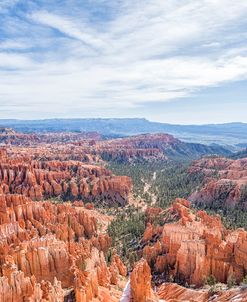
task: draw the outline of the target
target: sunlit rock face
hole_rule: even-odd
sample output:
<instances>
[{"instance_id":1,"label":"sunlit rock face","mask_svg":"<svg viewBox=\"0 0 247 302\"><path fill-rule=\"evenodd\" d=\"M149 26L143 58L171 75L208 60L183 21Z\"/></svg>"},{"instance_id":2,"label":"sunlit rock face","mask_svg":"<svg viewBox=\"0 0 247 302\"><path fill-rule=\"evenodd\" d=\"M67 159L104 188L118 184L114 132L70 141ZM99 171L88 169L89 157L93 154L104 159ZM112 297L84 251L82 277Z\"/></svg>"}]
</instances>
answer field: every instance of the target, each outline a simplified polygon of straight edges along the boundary
<instances>
[{"instance_id":1,"label":"sunlit rock face","mask_svg":"<svg viewBox=\"0 0 247 302\"><path fill-rule=\"evenodd\" d=\"M132 184L130 177L112 175L111 171L103 167L101 158L93 149L97 141L102 139L96 134L19 134L6 129L0 133L0 142L8 142L8 147L0 147L0 301L6 302L43 301L60 302L64 301L95 302L117 302L121 294L120 290L127 271L125 266L120 258L115 252L111 251L112 258L107 257L111 244L111 239L106 232L107 226L113 217L102 214L94 208L94 204L123 206L127 203Z\"/></svg>"},{"instance_id":2,"label":"sunlit rock face","mask_svg":"<svg viewBox=\"0 0 247 302\"><path fill-rule=\"evenodd\" d=\"M108 258L111 239L106 232L107 224L113 217L104 215L96 210L96 205L126 206L133 182L127 176L115 176L103 165L105 160L129 161L167 159L167 154L178 154L186 146L170 135L147 135L106 141L96 134L18 134L7 128L0 135L0 140L8 142L8 147L0 147L0 302L42 301L117 302L121 296L121 291L126 280L127 269L118 255L111 251L112 257ZM191 290L163 281L174 281L201 287L205 276L214 275L218 281L225 282L231 273L239 283L247 272L247 235L243 229L232 231L225 230L218 216L209 216L204 212L191 210L189 201L178 198L169 209L146 208L146 229L137 251L144 259L136 263L130 277L130 293L134 302L155 302L159 298L168 301L208 301L208 292ZM245 161L213 160L194 163L189 172L195 173L203 168L206 186L208 180L218 182L228 178L240 186L235 188L227 204L238 204L241 193L241 185L245 179ZM246 292L235 289L220 296L222 302L237 297L246 298ZM215 180L212 175L215 165L220 172L221 178ZM163 225L156 225L157 216L165 216ZM152 285L151 278L159 284L164 283L157 291ZM210 189L208 195L215 196L216 192Z\"/></svg>"},{"instance_id":3,"label":"sunlit rock face","mask_svg":"<svg viewBox=\"0 0 247 302\"><path fill-rule=\"evenodd\" d=\"M10 129L0 133L0 144L6 144L13 150L17 150L21 153L25 152L25 148L29 148L29 155L32 159L61 160L75 160L87 163L102 163L102 161L114 161L123 163L130 162L137 162L161 160L164 161L171 159L194 159L199 158L204 155L217 154L224 155L229 154L227 150L221 147L215 147L198 144L186 143L168 134L145 134L115 139L106 139L96 132L84 133L85 132L77 133L64 132L54 133L19 133Z\"/></svg>"},{"instance_id":4,"label":"sunlit rock face","mask_svg":"<svg viewBox=\"0 0 247 302\"><path fill-rule=\"evenodd\" d=\"M108 160L114 160L120 162L132 161L144 159L149 161L158 160L179 159L194 159L199 158L204 155L213 154L221 154L225 155L228 151L220 147L212 147L199 144L187 143L183 142L171 135L163 133L158 134L144 134L123 138L99 142L97 145L99 146L100 153L103 159Z\"/></svg>"},{"instance_id":5,"label":"sunlit rock face","mask_svg":"<svg viewBox=\"0 0 247 302\"><path fill-rule=\"evenodd\" d=\"M234 276L236 282L240 284L247 272L247 232L242 229L238 229L234 231L227 230L222 224L219 217L207 215L204 211L196 211L190 208L190 203L184 199L177 199L168 210L163 211L164 219L170 221L161 226L154 225L150 222L154 213L162 214L161 209L149 208L145 211L148 223L142 239L142 246L144 245L142 252L144 259L137 263L132 272L130 279L131 293L133 301L156 301L157 297L162 301L175 302L199 301L201 302L216 301L220 302L233 301L244 301L247 297L247 288L243 287L236 287L232 289L227 289L221 290L212 298L213 294L206 288L195 290L181 286L173 282L181 283L185 285L193 285L199 288L203 285L205 278L212 275L215 277L217 282L227 283L228 276ZM157 288L156 292L153 291L154 287L151 286L151 276L156 284L161 284Z\"/></svg>"},{"instance_id":6,"label":"sunlit rock face","mask_svg":"<svg viewBox=\"0 0 247 302\"><path fill-rule=\"evenodd\" d=\"M30 198L19 195L2 195L0 197L0 262L2 267L0 281L0 301L63 301L70 288L77 301L90 301L94 298L98 301L107 301L101 297L109 297L109 301L118 301L110 294L111 284L117 284L119 275L126 275L126 269L121 260L116 254L112 258L112 262L107 265L105 256L111 244L111 240L107 234L99 233L94 210L85 209L82 203L77 202L75 206L68 204L53 204L49 201L43 202L34 202ZM109 268L115 267L114 272Z\"/></svg>"},{"instance_id":7,"label":"sunlit rock face","mask_svg":"<svg viewBox=\"0 0 247 302\"><path fill-rule=\"evenodd\" d=\"M232 274L239 283L244 277L247 270L247 232L242 229L238 229L234 231L225 230L218 216L209 216L203 211L192 211L188 201L181 199L177 199L170 209L170 213L176 217L176 221L167 223L162 227L162 231L157 227L148 224L143 238L145 246L143 249L143 255L151 266L154 273L162 274L164 281L174 280L186 284L193 284L199 287L207 276L214 275L217 281L226 283L228 276Z\"/></svg>"},{"instance_id":8,"label":"sunlit rock face","mask_svg":"<svg viewBox=\"0 0 247 302\"><path fill-rule=\"evenodd\" d=\"M8 147L1 147L0 152L0 194L20 194L29 197L33 200L41 200L51 198L73 201L77 199L82 199L88 202L94 202L105 205L125 205L128 201L129 194L132 188L132 182L130 178L126 176L116 176L112 175L111 171L103 167L103 162L101 158L101 151L97 144L100 144L101 138L97 133L62 133L40 134L4 133L0 137L0 141L4 137L9 138Z\"/></svg>"},{"instance_id":9,"label":"sunlit rock face","mask_svg":"<svg viewBox=\"0 0 247 302\"><path fill-rule=\"evenodd\" d=\"M137 263L136 264L131 274L130 279L131 293L131 297L133 302L156 302L159 300L155 296L151 287L151 271L149 266L146 260L142 259Z\"/></svg>"},{"instance_id":10,"label":"sunlit rock face","mask_svg":"<svg viewBox=\"0 0 247 302\"><path fill-rule=\"evenodd\" d=\"M247 158L243 158L238 160L234 160L225 158L216 157L214 158L204 158L198 161L193 162L188 172L192 174L201 173L204 175L204 184L202 188L191 195L189 200L195 204L215 208L229 208L240 207L244 210L247 210Z\"/></svg>"},{"instance_id":11,"label":"sunlit rock face","mask_svg":"<svg viewBox=\"0 0 247 302\"><path fill-rule=\"evenodd\" d=\"M214 295L209 293L207 289L195 290L186 288L174 283L166 283L161 286L158 291L158 295L161 301L172 302L199 302L197 301L203 302L207 302L211 301L218 302L241 301L247 301L247 289L235 288L221 292L221 291Z\"/></svg>"},{"instance_id":12,"label":"sunlit rock face","mask_svg":"<svg viewBox=\"0 0 247 302\"><path fill-rule=\"evenodd\" d=\"M74 143L78 144L83 143L87 144L90 143L91 145L98 141L102 140L102 136L96 132L52 132L30 133L24 133L15 131L14 129L0 127L0 143L4 143L10 145L32 147L36 145L47 144L57 144L55 143L63 144Z\"/></svg>"},{"instance_id":13,"label":"sunlit rock face","mask_svg":"<svg viewBox=\"0 0 247 302\"><path fill-rule=\"evenodd\" d=\"M24 159L2 160L0 166L0 194L21 194L35 200L40 200L50 198L60 198L64 200L72 200L80 199L112 205L125 205L128 200L128 196L132 187L132 182L130 178L126 176L113 176L111 172L104 167L88 164L86 165L77 161L41 161Z\"/></svg>"}]
</instances>

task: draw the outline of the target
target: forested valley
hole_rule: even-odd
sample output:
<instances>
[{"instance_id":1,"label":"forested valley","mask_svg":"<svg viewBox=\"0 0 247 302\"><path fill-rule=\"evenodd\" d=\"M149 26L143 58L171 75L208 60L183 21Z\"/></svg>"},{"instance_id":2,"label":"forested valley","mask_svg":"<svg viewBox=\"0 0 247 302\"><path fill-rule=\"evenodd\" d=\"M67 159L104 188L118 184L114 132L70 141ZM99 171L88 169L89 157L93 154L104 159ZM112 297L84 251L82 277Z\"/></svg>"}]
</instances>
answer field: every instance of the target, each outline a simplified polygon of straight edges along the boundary
<instances>
[{"instance_id":1,"label":"forested valley","mask_svg":"<svg viewBox=\"0 0 247 302\"><path fill-rule=\"evenodd\" d=\"M109 225L108 230L109 234L113 239L113 244L121 255L130 266L138 259L138 249L141 248L141 239L146 226L143 207L158 207L164 210L168 208L173 203L176 198L183 198L188 199L192 193L202 188L205 182L205 175L201 172L193 173L189 173L190 161L180 162L182 161L155 161L151 162L145 161L137 162L122 163L110 162L107 167L117 175L126 175L131 177L133 182L133 198L140 202L133 205L119 209L115 220ZM225 226L230 229L243 228L247 229L247 210L243 208L244 201L247 201L247 185L242 191L239 206L234 208L228 207L223 208L222 205L226 196L220 196L209 205L201 203L192 203L192 207L196 210L205 210L208 214L220 216ZM164 213L153 222L162 225L164 222ZM213 177L217 179L218 175L216 170Z\"/></svg>"}]
</instances>

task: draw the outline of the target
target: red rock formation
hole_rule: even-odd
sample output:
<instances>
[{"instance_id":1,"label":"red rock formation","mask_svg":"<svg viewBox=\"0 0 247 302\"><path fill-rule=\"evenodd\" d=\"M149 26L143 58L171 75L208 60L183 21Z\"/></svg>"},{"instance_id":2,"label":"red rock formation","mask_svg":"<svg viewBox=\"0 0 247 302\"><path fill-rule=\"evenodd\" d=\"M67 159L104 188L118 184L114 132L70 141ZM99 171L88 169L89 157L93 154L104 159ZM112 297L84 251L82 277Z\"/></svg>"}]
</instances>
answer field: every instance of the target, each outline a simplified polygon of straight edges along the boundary
<instances>
[{"instance_id":1,"label":"red rock formation","mask_svg":"<svg viewBox=\"0 0 247 302\"><path fill-rule=\"evenodd\" d=\"M186 301L195 302L208 302L209 296L208 292L206 291L198 291L182 287L174 283L165 283L159 288L158 293L157 293L160 299L164 299L167 302L188 302Z\"/></svg>"},{"instance_id":2,"label":"red rock formation","mask_svg":"<svg viewBox=\"0 0 247 302\"><path fill-rule=\"evenodd\" d=\"M6 161L7 157L7 148L1 147L0 150L0 160L2 161Z\"/></svg>"},{"instance_id":3,"label":"red rock formation","mask_svg":"<svg viewBox=\"0 0 247 302\"><path fill-rule=\"evenodd\" d=\"M1 162L0 167L0 193L15 193L27 196L34 200L40 200L44 198L56 197L73 200L80 198L90 201L94 201L119 204L123 205L127 202L129 193L132 186L131 178L124 176L113 176L110 171L102 167L91 165L87 165L74 161L23 161L21 159L19 163L8 162Z\"/></svg>"},{"instance_id":4,"label":"red rock formation","mask_svg":"<svg viewBox=\"0 0 247 302\"><path fill-rule=\"evenodd\" d=\"M161 133L159 134L145 134L122 138L105 141L101 141L96 145L96 149L101 155L103 159L108 160L114 160L120 162L140 160L166 160L170 158L195 158L200 157L207 154L225 154L226 149L208 146L197 144L190 144L183 142L168 134Z\"/></svg>"},{"instance_id":5,"label":"red rock formation","mask_svg":"<svg viewBox=\"0 0 247 302\"><path fill-rule=\"evenodd\" d=\"M13 261L7 261L2 267L2 275L0 278L0 302L19 302L28 301L32 302L39 301L51 301L63 302L64 300L65 293L61 286L61 282L59 282L55 277L53 283L44 280L40 283L37 283L35 276L29 277L25 277L25 274L22 272L17 270L17 268Z\"/></svg>"},{"instance_id":6,"label":"red rock formation","mask_svg":"<svg viewBox=\"0 0 247 302\"><path fill-rule=\"evenodd\" d=\"M103 159L110 160L114 160L123 162L126 161L130 161L142 159L149 160L166 160L167 158L164 153L164 151L170 148L175 144L181 142L172 136L167 134L145 134L143 135L139 135L126 138L116 139L104 142L104 140L98 144Z\"/></svg>"},{"instance_id":7,"label":"red rock formation","mask_svg":"<svg viewBox=\"0 0 247 302\"><path fill-rule=\"evenodd\" d=\"M151 286L151 271L149 266L147 262L143 259L136 264L132 273L131 274L130 279L131 291L132 301L135 302L153 302L158 301L157 297L154 296Z\"/></svg>"},{"instance_id":8,"label":"red rock formation","mask_svg":"<svg viewBox=\"0 0 247 302\"><path fill-rule=\"evenodd\" d=\"M198 290L194 290L182 287L176 284L168 283L164 284L159 288L158 293L160 299L164 299L164 301L169 302L186 302L190 301L191 302L204 302L215 301L213 302L247 301L247 289L235 288L228 290L220 291L215 295L210 294L207 289Z\"/></svg>"},{"instance_id":9,"label":"red rock formation","mask_svg":"<svg viewBox=\"0 0 247 302\"><path fill-rule=\"evenodd\" d=\"M39 144L46 144L53 143L51 144L61 143L65 144L66 143L71 143L76 142L77 146L81 144L86 143L90 145L94 145L96 141L103 140L100 134L96 132L66 132L34 133L25 133L17 132L10 128L0 128L0 142L8 144L27 146L31 146Z\"/></svg>"},{"instance_id":10,"label":"red rock formation","mask_svg":"<svg viewBox=\"0 0 247 302\"><path fill-rule=\"evenodd\" d=\"M177 212L180 218L179 221L165 224L161 235L159 228L155 235L155 228L148 224L142 241L147 242L149 239L152 245L146 244L143 250L143 255L151 265L154 263L154 270L165 275L167 280L174 279L189 284L202 285L204 278L210 275L214 275L217 280L221 282L226 282L229 275L233 274L239 283L247 272L247 232L241 229L234 231L227 231L223 226L219 217L207 215L204 211L199 211L195 214L189 209L189 205L187 201L178 198L171 208L169 212Z\"/></svg>"},{"instance_id":11,"label":"red rock formation","mask_svg":"<svg viewBox=\"0 0 247 302\"><path fill-rule=\"evenodd\" d=\"M160 208L148 207L145 212L145 214L147 222L153 223L162 212L163 210Z\"/></svg>"},{"instance_id":12,"label":"red rock formation","mask_svg":"<svg viewBox=\"0 0 247 302\"><path fill-rule=\"evenodd\" d=\"M115 254L112 256L110 268L111 276L111 283L113 284L117 284L118 282L118 277L119 275L124 276L128 275L127 274L127 269L125 265L123 263L120 258L117 254Z\"/></svg>"},{"instance_id":13,"label":"red rock formation","mask_svg":"<svg viewBox=\"0 0 247 302\"><path fill-rule=\"evenodd\" d=\"M0 135L0 142L12 146L12 150L17 150L25 152L25 148L31 147L29 156L36 160L79 160L85 162L99 162L101 157L107 160L112 159L110 160L128 161L144 159L148 160L159 159L166 159L163 153L163 148L171 148L172 144L180 142L173 137L167 134L143 135L133 137L125 139L118 139L103 141L101 136L96 133L40 133L30 134L18 133L11 130L4 130Z\"/></svg>"},{"instance_id":14,"label":"red rock formation","mask_svg":"<svg viewBox=\"0 0 247 302\"><path fill-rule=\"evenodd\" d=\"M215 153L219 152L220 154L225 151L219 148L209 147L198 144L188 144L179 140L168 134L146 134L134 136L126 138L107 140L103 140L99 134L95 133L40 133L30 134L18 133L11 131L4 131L0 136L0 142L7 144L12 151L20 157L27 152L26 148L28 148L28 157L34 160L50 160L48 161L57 160L74 160L89 163L97 163L102 162L102 159L107 161L112 160L120 162L160 160L167 160L168 158L177 157L183 158L200 157L203 155Z\"/></svg>"},{"instance_id":15,"label":"red rock formation","mask_svg":"<svg viewBox=\"0 0 247 302\"><path fill-rule=\"evenodd\" d=\"M194 203L198 204L202 204L215 207L215 201L221 204L217 206L230 207L234 207L237 205L241 206L247 209L247 201L246 192L244 196L243 194L247 187L247 158L237 160L233 160L225 158L215 157L217 158L204 158L200 160L193 163L189 169L189 173L195 174L198 173L203 173L205 176L204 182L204 186L200 190L195 192L191 195L189 199Z\"/></svg>"},{"instance_id":16,"label":"red rock formation","mask_svg":"<svg viewBox=\"0 0 247 302\"><path fill-rule=\"evenodd\" d=\"M65 288L73 288L78 302L89 301L96 297L100 301L106 301L104 297L110 296L110 286L112 278L111 270L106 264L104 253L107 253L111 241L108 235L97 232L97 221L94 215L94 210L85 209L79 201L79 207L69 204L53 204L49 202L33 202L28 198L21 195L0 195L0 262L2 269L0 273L0 295L4 302L25 301L63 301L66 294ZM116 279L119 274L126 275L126 269L116 254L113 260L118 269ZM113 297L110 301L117 301Z\"/></svg>"}]
</instances>

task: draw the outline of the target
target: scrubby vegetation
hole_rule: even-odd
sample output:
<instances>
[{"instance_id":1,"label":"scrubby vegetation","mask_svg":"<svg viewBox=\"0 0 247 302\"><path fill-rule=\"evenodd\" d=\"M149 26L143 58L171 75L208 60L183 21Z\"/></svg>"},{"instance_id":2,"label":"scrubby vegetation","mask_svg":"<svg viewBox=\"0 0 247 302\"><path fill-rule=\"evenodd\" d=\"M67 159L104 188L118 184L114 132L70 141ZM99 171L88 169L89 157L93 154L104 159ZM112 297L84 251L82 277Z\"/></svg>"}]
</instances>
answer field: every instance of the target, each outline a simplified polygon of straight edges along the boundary
<instances>
[{"instance_id":1,"label":"scrubby vegetation","mask_svg":"<svg viewBox=\"0 0 247 302\"><path fill-rule=\"evenodd\" d=\"M224 226L229 229L243 228L247 229L247 210L246 206L247 198L247 186L244 186L241 191L241 194L239 202L234 208L232 207L222 207L222 204L226 197L226 196L223 195L230 191L231 190L227 189L224 191L226 192L222 191L222 194L219 194L216 200L212 201L209 205L201 203L196 205L197 209L202 209L206 211L210 214L212 215L217 214L221 216Z\"/></svg>"},{"instance_id":2,"label":"scrubby vegetation","mask_svg":"<svg viewBox=\"0 0 247 302\"><path fill-rule=\"evenodd\" d=\"M202 175L196 175L190 176L187 171L188 163L162 162L147 162L145 163L136 163L122 164L110 163L109 168L117 175L127 175L131 177L133 181L134 198L141 199L149 204L153 203L152 206L166 208L178 197L182 197L187 198L195 188L201 185L202 181ZM113 241L113 245L129 266L138 258L138 250L143 233L145 229L145 218L142 210L132 207L128 207L122 209L108 227L108 232ZM156 223L162 223L158 217Z\"/></svg>"},{"instance_id":3,"label":"scrubby vegetation","mask_svg":"<svg viewBox=\"0 0 247 302\"><path fill-rule=\"evenodd\" d=\"M202 185L203 175L199 173L197 174L189 174L188 171L189 162L182 163L180 162L157 162L147 163L120 164L112 163L108 166L116 175L127 175L132 177L134 188L134 197L140 197L147 201L151 202L150 199L150 193L157 197L155 206L165 208L171 204L176 197L188 198L190 194L200 186ZM148 194L145 191L145 186L147 183L149 187Z\"/></svg>"},{"instance_id":4,"label":"scrubby vegetation","mask_svg":"<svg viewBox=\"0 0 247 302\"><path fill-rule=\"evenodd\" d=\"M208 209L204 207L201 206L197 208L200 209L202 209L207 211L207 213L213 215L217 214L221 216L222 221L226 228L230 229L243 228L247 229L247 211L239 208L228 209L224 209L224 210L220 208L216 209Z\"/></svg>"},{"instance_id":5,"label":"scrubby vegetation","mask_svg":"<svg viewBox=\"0 0 247 302\"><path fill-rule=\"evenodd\" d=\"M115 174L131 176L133 180L135 198L139 197L149 204L152 202L151 195L156 196L156 203L153 205L163 208L168 207L177 197L188 198L190 194L200 188L203 184L204 175L200 173L189 174L188 171L189 162L157 162L127 164L121 164L111 163L110 168ZM242 227L247 229L247 212L246 208L247 194L247 185L242 191L240 201L238 207L232 208L222 207L222 200L224 200L229 189L221 192L216 200L209 205L203 204L197 204L195 208L205 210L210 214L218 214L220 215L225 226L232 229ZM145 192L145 184L149 184L149 188L148 192ZM217 170L214 176L217 177Z\"/></svg>"},{"instance_id":6,"label":"scrubby vegetation","mask_svg":"<svg viewBox=\"0 0 247 302\"><path fill-rule=\"evenodd\" d=\"M189 163L173 162L161 162L153 161L155 162L119 164L110 162L109 167L115 175L127 175L131 177L133 181L134 198L143 200L150 205L157 207L166 208L178 197L184 198L188 198L192 193L203 185L204 175L200 173L188 174L188 169ZM108 231L113 240L113 245L129 264L138 256L136 252L145 228L144 215L142 211L133 207L129 207L119 210L115 220L109 226ZM223 222L227 228L234 228L243 227L247 229L247 211L243 209L244 203L247 199L247 186L242 192L240 206L235 208L221 208L222 201L218 199L209 206L205 204L197 205L197 209L204 209L210 214L219 214L222 218ZM225 199L223 191L220 198Z\"/></svg>"},{"instance_id":7,"label":"scrubby vegetation","mask_svg":"<svg viewBox=\"0 0 247 302\"><path fill-rule=\"evenodd\" d=\"M132 207L128 207L121 212L117 214L116 218L111 223L108 228L108 232L112 239L113 246L115 247L119 255L124 259L126 264L127 264L131 267L138 258L136 251L138 248L139 243L145 229L145 220L144 213Z\"/></svg>"}]
</instances>

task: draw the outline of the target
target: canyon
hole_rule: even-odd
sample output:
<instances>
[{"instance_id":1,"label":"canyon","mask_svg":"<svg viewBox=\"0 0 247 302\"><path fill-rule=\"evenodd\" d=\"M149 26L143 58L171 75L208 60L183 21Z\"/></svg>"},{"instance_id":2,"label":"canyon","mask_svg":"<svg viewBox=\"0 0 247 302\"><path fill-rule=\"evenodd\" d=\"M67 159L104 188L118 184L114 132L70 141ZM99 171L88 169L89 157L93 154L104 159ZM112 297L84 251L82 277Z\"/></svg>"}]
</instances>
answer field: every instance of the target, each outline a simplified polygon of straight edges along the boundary
<instances>
[{"instance_id":1,"label":"canyon","mask_svg":"<svg viewBox=\"0 0 247 302\"><path fill-rule=\"evenodd\" d=\"M111 240L107 234L99 231L98 226L99 221L95 217L93 209L85 208L81 200L73 204L67 203L57 205L47 201L34 202L30 198L15 194L1 194L0 199L0 222L0 256L1 266L0 289L1 294L0 301L6 302L19 301L63 301L68 296L74 296L77 301L117 301L111 293L111 285L116 285L120 275L125 276L127 272L125 266L117 255L113 255L111 262L107 265L105 256L111 244ZM104 222L104 216L99 220Z\"/></svg>"},{"instance_id":2,"label":"canyon","mask_svg":"<svg viewBox=\"0 0 247 302\"><path fill-rule=\"evenodd\" d=\"M190 201L197 205L204 205L208 207L216 207L229 208L240 207L246 210L247 208L247 158L233 159L218 157L214 157L210 158L204 158L198 161L193 162L188 172L192 174L201 173L204 175L204 185L200 189L196 191L189 197Z\"/></svg>"},{"instance_id":3,"label":"canyon","mask_svg":"<svg viewBox=\"0 0 247 302\"><path fill-rule=\"evenodd\" d=\"M86 164L73 160L43 160L43 158L33 160L29 153L23 153L18 149L11 150L9 157L5 148L0 154L1 158L0 167L0 193L5 194L21 194L29 197L34 200L41 200L47 198L60 198L63 200L74 200L80 198L89 201L98 201L123 205L127 203L128 195L131 189L132 183L130 178L123 176L113 176L111 172L104 167L91 164Z\"/></svg>"},{"instance_id":4,"label":"canyon","mask_svg":"<svg viewBox=\"0 0 247 302\"><path fill-rule=\"evenodd\" d=\"M231 153L228 149L220 146L209 146L201 144L191 143L187 143L180 140L171 135L162 133L152 134L143 134L131 137L117 138L112 139L104 138L98 133L94 132L86 133L72 133L68 132L64 133L26 133L16 132L12 129L6 128L2 128L0 135L0 142L12 146L29 146L33 148L37 147L36 152L41 153L40 147L44 147L49 150L42 155L49 156L51 152L54 158L57 156L57 151L62 152L68 156L68 150L76 157L80 160L87 161L91 161L92 156L94 160L101 159L108 161L115 161L120 162L156 160L181 159L185 160L199 158L204 155L216 154L225 155L230 155Z\"/></svg>"},{"instance_id":5,"label":"canyon","mask_svg":"<svg viewBox=\"0 0 247 302\"><path fill-rule=\"evenodd\" d=\"M235 207L240 204L245 207L246 201L241 199L246 179L247 162L245 158L235 160L215 156L207 157L192 162L188 169L188 175L203 174L203 182L200 188L196 188L188 200L179 197L167 208L156 207L156 198L151 207L147 204L139 208L133 196L134 183L129 176L113 174L107 163L127 163L135 165L140 162L167 163L182 156L186 159L214 153L217 149L184 143L168 134L148 134L122 138L107 139L95 132L85 133L18 133L11 129L3 128L0 134L0 302L44 302L48 301L55 302L112 302L205 301L222 301L246 301L247 289L240 286L247 274L247 232L242 228L228 230L223 224L220 217L193 208L197 203L214 204L220 190L227 198L221 202ZM128 219L128 213L139 211L145 227L139 242L131 241L135 254L133 263L120 256L109 235L109 226L123 214L124 219ZM215 277L215 282L222 285L221 289L211 294L212 287L205 285L205 280L211 276ZM235 281L232 289L228 288L229 276ZM223 183L230 183L234 185L229 192ZM156 180L157 175L155 171L151 179Z\"/></svg>"},{"instance_id":6,"label":"canyon","mask_svg":"<svg viewBox=\"0 0 247 302\"><path fill-rule=\"evenodd\" d=\"M192 285L199 287L203 285L205 277L213 275L218 282L227 283L228 276L232 274L237 282L241 282L247 273L247 233L244 229L228 230L224 227L219 216L211 216L203 211L195 211L190 208L190 204L187 200L181 199L177 199L170 208L163 213L165 220L170 215L169 219L174 221L166 223L162 226L155 226L149 222L143 236L142 240L145 245L142 251L142 254L152 268L157 277L161 274L165 281L174 280L178 283Z\"/></svg>"},{"instance_id":7,"label":"canyon","mask_svg":"<svg viewBox=\"0 0 247 302\"><path fill-rule=\"evenodd\" d=\"M111 206L113 205L124 206L128 201L128 197L132 187L132 182L130 178L123 176L114 176L111 171L101 165L97 157L90 153L88 157L78 147L73 148L70 142L78 139L78 135L62 134L57 135L57 143L51 143L53 137L46 135L40 137L35 135L17 134L10 131L1 135L8 135L8 141L0 148L0 261L1 265L0 284L0 302L43 301L77 301L81 302L94 301L104 301L117 302L121 295L121 290L124 286L127 269L117 254L111 248L111 240L106 231L112 217L101 213L94 208L96 204ZM91 134L83 135L87 145L93 144Z\"/></svg>"},{"instance_id":8,"label":"canyon","mask_svg":"<svg viewBox=\"0 0 247 302\"><path fill-rule=\"evenodd\" d=\"M143 259L137 263L130 277L130 284L133 297L133 301L172 301L178 301L182 302L189 301L198 301L202 302L213 301L247 301L247 287L243 285L242 289L236 287L230 290L222 289L229 280L230 275L236 283L241 283L247 272L247 232L241 228L234 231L230 231L224 228L219 217L215 216L209 216L203 211L194 212L190 207L190 203L186 200L182 199L177 199L169 210L161 212L151 208L147 210L148 220L150 222L150 213L163 215L164 219L174 220L172 222L166 223L162 226L156 226L149 222L148 223L142 239L144 246L140 252ZM205 281L208 276L214 276L215 282L219 282L219 288L215 287L212 292L207 286L201 289ZM151 280L155 283L158 290L154 293L151 284Z\"/></svg>"}]
</instances>

